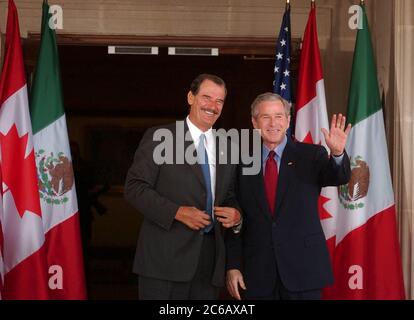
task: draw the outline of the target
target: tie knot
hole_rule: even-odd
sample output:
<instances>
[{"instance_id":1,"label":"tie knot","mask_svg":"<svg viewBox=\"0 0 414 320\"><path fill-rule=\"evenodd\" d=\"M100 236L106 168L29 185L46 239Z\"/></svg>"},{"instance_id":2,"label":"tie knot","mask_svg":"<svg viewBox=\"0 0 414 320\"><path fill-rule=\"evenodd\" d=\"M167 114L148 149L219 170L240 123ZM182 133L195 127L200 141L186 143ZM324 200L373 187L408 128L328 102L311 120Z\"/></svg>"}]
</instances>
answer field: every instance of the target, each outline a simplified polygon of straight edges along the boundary
<instances>
[{"instance_id":1,"label":"tie knot","mask_svg":"<svg viewBox=\"0 0 414 320\"><path fill-rule=\"evenodd\" d=\"M268 155L268 159L274 159L276 155L275 151L271 150L273 151L270 151Z\"/></svg>"}]
</instances>

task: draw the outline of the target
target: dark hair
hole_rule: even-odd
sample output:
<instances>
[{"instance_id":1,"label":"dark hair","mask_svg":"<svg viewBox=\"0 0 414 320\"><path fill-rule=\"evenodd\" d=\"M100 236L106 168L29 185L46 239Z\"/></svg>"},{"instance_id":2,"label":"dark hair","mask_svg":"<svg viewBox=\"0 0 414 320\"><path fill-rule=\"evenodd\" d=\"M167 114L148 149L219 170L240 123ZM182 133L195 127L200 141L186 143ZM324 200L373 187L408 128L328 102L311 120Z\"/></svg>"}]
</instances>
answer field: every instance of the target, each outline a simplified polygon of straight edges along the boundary
<instances>
[{"instance_id":1,"label":"dark hair","mask_svg":"<svg viewBox=\"0 0 414 320\"><path fill-rule=\"evenodd\" d=\"M226 85L224 81L224 80L219 77L215 75L209 74L200 74L193 80L190 86L190 90L194 96L198 94L201 85L205 80L209 80L220 86L223 86L225 90L226 95L227 93Z\"/></svg>"}]
</instances>

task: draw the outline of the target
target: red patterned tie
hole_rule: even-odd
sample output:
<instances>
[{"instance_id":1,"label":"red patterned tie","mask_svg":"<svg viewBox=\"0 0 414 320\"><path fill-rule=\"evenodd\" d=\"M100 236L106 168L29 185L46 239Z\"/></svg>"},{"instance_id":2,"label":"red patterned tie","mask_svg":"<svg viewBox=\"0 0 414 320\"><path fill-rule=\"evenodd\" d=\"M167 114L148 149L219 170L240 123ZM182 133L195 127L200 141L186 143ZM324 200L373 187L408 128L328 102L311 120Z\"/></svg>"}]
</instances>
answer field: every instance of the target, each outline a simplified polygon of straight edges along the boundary
<instances>
[{"instance_id":1,"label":"red patterned tie","mask_svg":"<svg viewBox=\"0 0 414 320\"><path fill-rule=\"evenodd\" d=\"M276 195L278 178L278 170L276 160L274 159L275 155L275 151L270 151L266 162L264 179L265 185L265 189L266 195L270 210L272 216L274 216L275 212Z\"/></svg>"}]
</instances>

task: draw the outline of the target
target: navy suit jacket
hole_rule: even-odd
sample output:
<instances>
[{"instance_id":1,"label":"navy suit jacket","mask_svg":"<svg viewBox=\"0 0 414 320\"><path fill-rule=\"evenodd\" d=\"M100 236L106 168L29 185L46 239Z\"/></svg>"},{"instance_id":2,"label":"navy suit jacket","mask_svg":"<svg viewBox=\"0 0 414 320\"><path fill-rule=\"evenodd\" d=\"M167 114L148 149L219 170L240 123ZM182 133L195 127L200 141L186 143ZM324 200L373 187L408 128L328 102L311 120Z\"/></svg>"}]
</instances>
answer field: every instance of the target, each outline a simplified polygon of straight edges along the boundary
<instances>
[{"instance_id":1,"label":"navy suit jacket","mask_svg":"<svg viewBox=\"0 0 414 320\"><path fill-rule=\"evenodd\" d=\"M257 297L271 295L275 287L277 271L285 288L292 292L320 289L333 282L333 277L327 245L318 214L318 198L322 187L345 184L349 181L351 173L349 158L345 152L341 166L337 165L334 159L329 157L324 147L294 142L289 139L283 153L280 166L274 218L270 213L265 194L264 187L263 171L253 176L243 175L240 166L238 177L238 199L243 215L243 227L240 234L228 233L226 238L227 258L226 265L227 269L238 269L242 271L247 288L246 297Z\"/></svg>"}]
</instances>

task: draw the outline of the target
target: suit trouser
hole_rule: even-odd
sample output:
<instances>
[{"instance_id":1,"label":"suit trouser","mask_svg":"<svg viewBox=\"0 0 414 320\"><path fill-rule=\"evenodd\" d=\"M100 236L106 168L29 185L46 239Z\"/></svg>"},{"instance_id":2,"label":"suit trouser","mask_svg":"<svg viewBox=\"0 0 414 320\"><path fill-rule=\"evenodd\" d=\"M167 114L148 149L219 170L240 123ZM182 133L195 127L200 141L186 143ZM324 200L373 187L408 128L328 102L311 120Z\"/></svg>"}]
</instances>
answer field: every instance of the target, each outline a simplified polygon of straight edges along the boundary
<instances>
[{"instance_id":1,"label":"suit trouser","mask_svg":"<svg viewBox=\"0 0 414 320\"><path fill-rule=\"evenodd\" d=\"M277 269L277 265L275 263L276 267L276 271L275 276L276 277L275 286L272 293L268 295L258 296L254 295L250 295L248 289L243 298L251 300L321 300L321 289L310 290L304 291L298 291L296 292L290 291L284 286Z\"/></svg>"},{"instance_id":2,"label":"suit trouser","mask_svg":"<svg viewBox=\"0 0 414 320\"><path fill-rule=\"evenodd\" d=\"M188 282L178 282L139 276L139 298L142 300L213 300L218 299L219 289L211 284L213 274L215 265L215 239L214 234L203 236L203 241L199 260L195 274L192 280Z\"/></svg>"}]
</instances>

